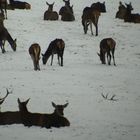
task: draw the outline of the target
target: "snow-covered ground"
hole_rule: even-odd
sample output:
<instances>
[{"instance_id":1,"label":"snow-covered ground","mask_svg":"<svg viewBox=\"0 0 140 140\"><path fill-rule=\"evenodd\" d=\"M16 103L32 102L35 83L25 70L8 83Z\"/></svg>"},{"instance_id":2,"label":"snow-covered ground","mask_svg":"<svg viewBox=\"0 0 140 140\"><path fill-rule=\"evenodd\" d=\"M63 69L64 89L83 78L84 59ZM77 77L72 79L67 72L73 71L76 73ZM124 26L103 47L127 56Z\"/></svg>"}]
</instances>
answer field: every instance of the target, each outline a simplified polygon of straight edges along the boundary
<instances>
[{"instance_id":1,"label":"snow-covered ground","mask_svg":"<svg viewBox=\"0 0 140 140\"><path fill-rule=\"evenodd\" d=\"M5 48L7 52L3 55L0 51L0 96L3 97L6 93L6 88L13 91L13 94L9 95L8 97L1 107L3 111L11 110L12 111L18 110L17 98L24 100L31 98L27 108L32 112L49 113L53 112L53 108L51 105L51 100L57 104L65 104L68 100L69 106L64 110L65 116L72 122L70 127L48 129L37 127L32 127L28 128L21 125L12 125L0 126L0 140L67 140L140 140L140 55L140 24L126 23L119 19L115 19L115 15L118 9L119 1L121 0L105 0L106 3L107 13L101 14L99 21L99 37L91 36L90 31L86 36L83 32L83 29L81 23L81 17L82 11L85 6L89 6L96 1L90 0L71 0L71 4L73 4L76 21L72 22L63 22L59 19L58 21L44 21L43 18L44 13L47 8L46 0L25 0L31 4L32 8L31 10L20 10L8 11L8 20L4 21L6 27L14 39L17 38L17 51L14 53L7 42ZM40 44L43 54L51 41L57 38L62 38L65 42L66 46L64 54L64 67L60 67L57 63L57 58L55 55L53 66L50 66L50 61L44 66L40 60L41 71L34 71L32 61L28 53L28 49L31 44L36 42ZM117 42L115 54L116 62L117 66L112 65L110 66L101 64L97 53L99 50L99 44L102 39L107 37L111 37ZM115 94L118 101L114 102L103 99L101 95L102 93L110 97ZM55 0L54 11L58 11L64 4L62 0ZM139 0L133 0L132 4L134 8L134 12L138 14L140 2ZM48 0L49 3L53 3L54 0ZM104 0L99 0L103 2ZM128 0L124 2L129 2Z\"/></svg>"}]
</instances>

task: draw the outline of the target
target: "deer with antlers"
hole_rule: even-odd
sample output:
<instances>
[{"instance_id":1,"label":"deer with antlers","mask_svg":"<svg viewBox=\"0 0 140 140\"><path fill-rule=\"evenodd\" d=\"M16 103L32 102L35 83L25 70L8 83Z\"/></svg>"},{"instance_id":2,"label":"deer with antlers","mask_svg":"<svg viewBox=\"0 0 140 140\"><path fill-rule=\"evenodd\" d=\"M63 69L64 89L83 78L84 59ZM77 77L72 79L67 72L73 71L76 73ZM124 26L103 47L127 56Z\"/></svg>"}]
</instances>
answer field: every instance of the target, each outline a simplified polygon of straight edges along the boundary
<instances>
[{"instance_id":1,"label":"deer with antlers","mask_svg":"<svg viewBox=\"0 0 140 140\"><path fill-rule=\"evenodd\" d=\"M7 90L7 94L2 98L0 98L0 105L4 102L8 95L12 93L12 91L10 92L9 93L8 89L5 90ZM1 107L0 110L1 112Z\"/></svg>"}]
</instances>

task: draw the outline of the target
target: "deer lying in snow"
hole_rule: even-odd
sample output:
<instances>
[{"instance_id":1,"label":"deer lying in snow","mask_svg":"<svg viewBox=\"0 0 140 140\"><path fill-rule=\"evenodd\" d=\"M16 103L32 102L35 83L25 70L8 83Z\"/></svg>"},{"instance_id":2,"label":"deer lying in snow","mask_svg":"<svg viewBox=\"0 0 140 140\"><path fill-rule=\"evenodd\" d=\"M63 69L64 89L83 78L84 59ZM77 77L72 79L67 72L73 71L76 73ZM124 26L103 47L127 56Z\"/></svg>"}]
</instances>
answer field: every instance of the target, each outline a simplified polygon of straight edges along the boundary
<instances>
[{"instance_id":1,"label":"deer lying in snow","mask_svg":"<svg viewBox=\"0 0 140 140\"><path fill-rule=\"evenodd\" d=\"M51 114L44 114L36 113L32 113L28 111L27 107L26 107L29 100L29 99L24 102L21 102L19 98L18 100L19 108L21 114L21 118L24 125L27 126L37 126L49 128L54 127L59 127L70 126L70 121L69 123L68 119L63 116L64 115L63 111L66 106L67 108L68 103L67 103L64 105L56 105L56 104L52 102L52 105L55 109L53 113Z\"/></svg>"}]
</instances>

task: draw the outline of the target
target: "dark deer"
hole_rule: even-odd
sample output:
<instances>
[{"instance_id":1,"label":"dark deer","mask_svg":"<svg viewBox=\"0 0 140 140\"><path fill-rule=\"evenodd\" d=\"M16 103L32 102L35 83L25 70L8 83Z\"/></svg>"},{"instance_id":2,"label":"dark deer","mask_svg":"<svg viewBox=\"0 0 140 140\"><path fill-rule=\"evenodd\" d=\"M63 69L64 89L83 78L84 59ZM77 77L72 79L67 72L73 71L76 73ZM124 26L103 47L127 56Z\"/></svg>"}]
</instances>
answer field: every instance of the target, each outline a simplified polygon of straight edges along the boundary
<instances>
[{"instance_id":1,"label":"dark deer","mask_svg":"<svg viewBox=\"0 0 140 140\"><path fill-rule=\"evenodd\" d=\"M42 59L44 66L47 62L50 56L51 56L51 66L53 62L53 58L54 54L57 54L58 58L58 64L61 66L63 66L63 56L65 45L64 41L61 39L56 39L54 40L50 43L48 48L45 53L46 54L42 54L43 58L42 56ZM61 61L60 63L60 59L61 57Z\"/></svg>"},{"instance_id":2,"label":"dark deer","mask_svg":"<svg viewBox=\"0 0 140 140\"><path fill-rule=\"evenodd\" d=\"M13 0L9 0L10 4L13 9L31 9L31 5L29 3L20 1Z\"/></svg>"},{"instance_id":3,"label":"dark deer","mask_svg":"<svg viewBox=\"0 0 140 140\"><path fill-rule=\"evenodd\" d=\"M40 70L39 62L40 58L40 56L41 48L39 44L36 43L32 44L29 48L29 53L33 61L34 69L35 70Z\"/></svg>"},{"instance_id":4,"label":"dark deer","mask_svg":"<svg viewBox=\"0 0 140 140\"><path fill-rule=\"evenodd\" d=\"M55 107L55 109L54 113L50 114L44 114L36 113L32 113L28 111L27 107L26 107L29 100L29 99L24 102L21 102L20 99L18 99L19 109L21 113L21 118L23 122L24 125L27 126L37 126L49 128L53 127L57 127L70 126L70 122L63 116L63 111L66 106L67 108L68 103L67 103L64 105L54 105L56 104L52 103L53 107Z\"/></svg>"},{"instance_id":5,"label":"dark deer","mask_svg":"<svg viewBox=\"0 0 140 140\"><path fill-rule=\"evenodd\" d=\"M121 3L123 2L119 2L119 6L118 10L116 14L116 18L123 19L124 19L127 11L126 7Z\"/></svg>"},{"instance_id":6,"label":"dark deer","mask_svg":"<svg viewBox=\"0 0 140 140\"><path fill-rule=\"evenodd\" d=\"M133 8L131 4L131 2L128 4L126 4L126 13L124 18L124 22L129 22L136 23L140 23L140 14L135 14L130 12L134 9Z\"/></svg>"},{"instance_id":7,"label":"dark deer","mask_svg":"<svg viewBox=\"0 0 140 140\"><path fill-rule=\"evenodd\" d=\"M48 9L44 14L44 20L58 20L59 17L57 12L55 11L53 11L54 2L53 4L49 4L48 2L45 3L48 5Z\"/></svg>"},{"instance_id":8,"label":"dark deer","mask_svg":"<svg viewBox=\"0 0 140 140\"><path fill-rule=\"evenodd\" d=\"M11 111L1 112L0 110L0 125L6 125L17 124L21 124L22 123L20 113L19 111ZM13 92L9 92L7 88L7 93L5 97L1 99L0 98L1 101L0 102L3 103L7 96Z\"/></svg>"},{"instance_id":9,"label":"dark deer","mask_svg":"<svg viewBox=\"0 0 140 140\"><path fill-rule=\"evenodd\" d=\"M103 13L107 12L106 11L106 9L105 2L101 3L102 2L98 2L94 3L90 6L95 10L97 10Z\"/></svg>"},{"instance_id":10,"label":"dark deer","mask_svg":"<svg viewBox=\"0 0 140 140\"><path fill-rule=\"evenodd\" d=\"M7 88L6 91L7 89L7 94L2 98L0 98L0 105L4 102L8 95L12 93L13 92L9 92ZM1 110L1 105L0 107L0 112Z\"/></svg>"},{"instance_id":11,"label":"dark deer","mask_svg":"<svg viewBox=\"0 0 140 140\"><path fill-rule=\"evenodd\" d=\"M105 56L107 52L107 55L108 65L111 65L111 56L110 51L112 54L114 65L117 65L115 63L115 59L114 55L116 43L112 38L106 38L102 40L101 39L100 46L100 53L98 53L98 57L99 56L102 63L102 64L106 64Z\"/></svg>"},{"instance_id":12,"label":"dark deer","mask_svg":"<svg viewBox=\"0 0 140 140\"><path fill-rule=\"evenodd\" d=\"M98 20L100 15L100 11L95 9L91 7L85 7L83 11L82 18L82 23L85 35L86 34L87 34L89 24L90 26L92 36L93 34L92 27L92 23L93 23L96 29L96 36L98 36Z\"/></svg>"},{"instance_id":13,"label":"dark deer","mask_svg":"<svg viewBox=\"0 0 140 140\"><path fill-rule=\"evenodd\" d=\"M0 8L1 12L3 12L4 13L5 11L5 17L7 20L7 0L0 0ZM4 11L3 10L4 8Z\"/></svg>"},{"instance_id":14,"label":"dark deer","mask_svg":"<svg viewBox=\"0 0 140 140\"><path fill-rule=\"evenodd\" d=\"M4 112L0 112L0 125L6 125L17 124L21 124L22 122L21 118L20 113L19 111L8 111Z\"/></svg>"},{"instance_id":15,"label":"dark deer","mask_svg":"<svg viewBox=\"0 0 140 140\"><path fill-rule=\"evenodd\" d=\"M14 41L13 39L8 31L5 27L1 28L0 29L0 44L2 52L3 53L5 53L6 52L4 47L6 39L8 41L11 46L11 49L12 47L13 51L16 51L16 46L17 48L16 42L16 38Z\"/></svg>"},{"instance_id":16,"label":"dark deer","mask_svg":"<svg viewBox=\"0 0 140 140\"><path fill-rule=\"evenodd\" d=\"M62 1L65 2L65 6L61 7L61 9L59 11L59 15L61 15L61 20L64 21L74 21L75 19L74 13L73 10L73 6L74 5L70 6L70 0L67 1L65 0Z\"/></svg>"}]
</instances>

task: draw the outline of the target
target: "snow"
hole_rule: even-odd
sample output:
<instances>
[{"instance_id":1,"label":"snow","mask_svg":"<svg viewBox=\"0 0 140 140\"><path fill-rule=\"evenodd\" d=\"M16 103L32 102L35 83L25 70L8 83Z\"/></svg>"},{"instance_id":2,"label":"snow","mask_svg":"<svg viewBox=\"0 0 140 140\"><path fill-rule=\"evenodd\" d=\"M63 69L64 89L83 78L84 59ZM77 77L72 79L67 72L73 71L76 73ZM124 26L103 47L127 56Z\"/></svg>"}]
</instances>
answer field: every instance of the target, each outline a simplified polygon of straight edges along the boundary
<instances>
[{"instance_id":1,"label":"snow","mask_svg":"<svg viewBox=\"0 0 140 140\"><path fill-rule=\"evenodd\" d=\"M99 37L91 36L90 31L85 36L81 23L81 16L83 8L92 4L94 0L71 0L71 4L73 4L76 21L72 22L63 22L59 19L58 21L44 21L43 18L44 13L47 8L46 0L25 0L32 5L31 10L20 10L8 11L8 20L5 20L5 25L13 38L17 38L17 51L14 53L7 42L5 48L7 52L3 55L0 51L0 92L1 92L0 96L3 97L6 93L6 88L13 91L13 94L9 95L5 102L1 106L1 111L13 111L18 110L17 98L24 100L31 98L28 104L28 109L32 112L49 113L53 112L52 101L58 104L65 104L68 100L69 106L64 110L65 115L71 123L70 127L48 129L37 127L25 127L22 125L12 125L0 126L0 140L23 140L27 139L34 140L57 140L104 140L140 140L140 134L140 80L140 24L125 23L121 20L114 18L117 11L120 0L106 0L107 13L101 14L99 21ZM50 66L50 61L44 66L40 60L41 71L34 71L31 58L28 53L28 49L32 43L39 43L41 47L41 52L44 53L50 42L57 38L62 38L65 42L66 46L64 54L64 67L60 67L57 63L57 56L54 57L54 61L52 66ZM97 54L99 50L99 44L102 39L107 37L111 37L117 42L115 53L116 62L117 66L102 65ZM102 93L110 97L115 94L118 101L114 102L103 99L101 95ZM133 12L138 13L140 2L139 0L133 0L132 4L134 8ZM57 11L64 5L63 1L56 0L54 6L54 10ZM54 1L48 0L49 3L53 3ZM95 34L95 29L93 26L93 30ZM124 2L129 2L128 0Z\"/></svg>"}]
</instances>

